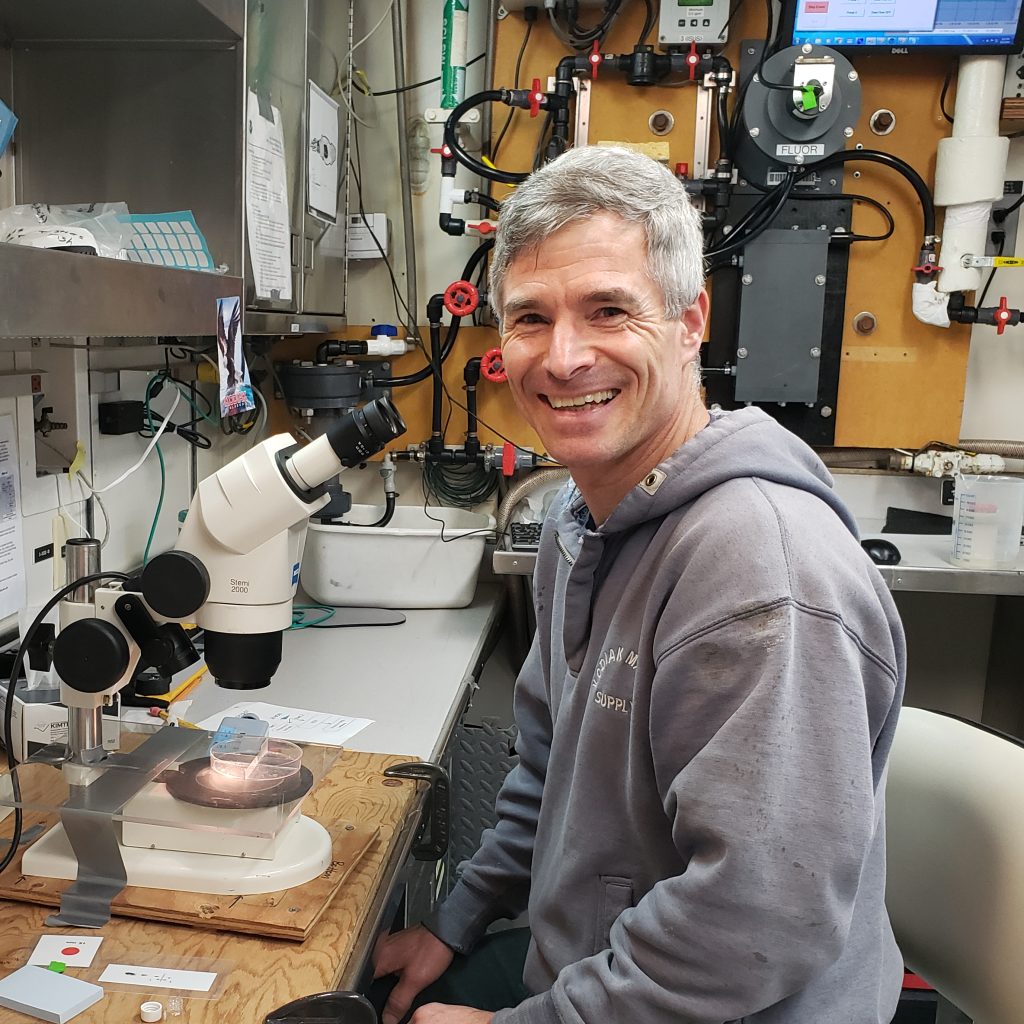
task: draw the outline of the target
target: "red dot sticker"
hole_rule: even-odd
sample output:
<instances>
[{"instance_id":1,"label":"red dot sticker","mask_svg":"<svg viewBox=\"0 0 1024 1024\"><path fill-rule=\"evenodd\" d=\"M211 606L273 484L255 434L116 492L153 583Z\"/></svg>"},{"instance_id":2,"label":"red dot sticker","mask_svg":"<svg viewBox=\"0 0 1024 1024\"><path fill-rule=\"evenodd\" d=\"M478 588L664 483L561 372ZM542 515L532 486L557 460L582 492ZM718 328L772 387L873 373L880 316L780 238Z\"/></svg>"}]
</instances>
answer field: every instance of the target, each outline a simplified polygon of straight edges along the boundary
<instances>
[{"instance_id":1,"label":"red dot sticker","mask_svg":"<svg viewBox=\"0 0 1024 1024\"><path fill-rule=\"evenodd\" d=\"M81 951L80 947L69 946L62 949L61 952L62 955L78 955Z\"/></svg>"}]
</instances>

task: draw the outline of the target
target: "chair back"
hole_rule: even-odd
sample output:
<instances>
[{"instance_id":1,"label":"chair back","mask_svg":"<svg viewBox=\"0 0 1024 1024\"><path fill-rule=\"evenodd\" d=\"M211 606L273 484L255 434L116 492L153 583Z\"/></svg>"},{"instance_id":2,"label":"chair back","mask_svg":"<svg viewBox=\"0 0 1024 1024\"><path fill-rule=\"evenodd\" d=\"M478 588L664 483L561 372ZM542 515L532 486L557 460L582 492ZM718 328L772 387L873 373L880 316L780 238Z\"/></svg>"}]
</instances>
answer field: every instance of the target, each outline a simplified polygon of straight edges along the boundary
<instances>
[{"instance_id":1,"label":"chair back","mask_svg":"<svg viewBox=\"0 0 1024 1024\"><path fill-rule=\"evenodd\" d=\"M887 904L893 928L908 967L979 1024L1020 1024L1024 1019L1024 743L956 718L915 708L903 708L889 761L887 787Z\"/></svg>"}]
</instances>

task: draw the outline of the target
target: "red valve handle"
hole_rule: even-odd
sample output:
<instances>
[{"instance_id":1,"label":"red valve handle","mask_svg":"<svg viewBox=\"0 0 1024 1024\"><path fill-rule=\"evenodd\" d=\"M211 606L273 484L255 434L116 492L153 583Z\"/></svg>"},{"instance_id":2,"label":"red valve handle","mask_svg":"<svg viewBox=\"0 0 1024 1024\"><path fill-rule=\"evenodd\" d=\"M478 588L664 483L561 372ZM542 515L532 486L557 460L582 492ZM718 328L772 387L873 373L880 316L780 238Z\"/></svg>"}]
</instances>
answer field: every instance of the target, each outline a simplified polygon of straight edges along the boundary
<instances>
[{"instance_id":1,"label":"red valve handle","mask_svg":"<svg viewBox=\"0 0 1024 1024\"><path fill-rule=\"evenodd\" d=\"M481 373L487 380L497 383L505 382L508 378L503 363L501 348L494 348L487 351L481 359Z\"/></svg>"},{"instance_id":2,"label":"red valve handle","mask_svg":"<svg viewBox=\"0 0 1024 1024\"><path fill-rule=\"evenodd\" d=\"M479 302L479 293L473 284L464 280L454 282L444 292L444 305L448 312L454 316L460 317L471 314L477 309Z\"/></svg>"},{"instance_id":3,"label":"red valve handle","mask_svg":"<svg viewBox=\"0 0 1024 1024\"><path fill-rule=\"evenodd\" d=\"M998 335L1002 335L1012 316L1011 310L1007 307L1007 298L1001 295L999 305L994 314L995 324Z\"/></svg>"},{"instance_id":4,"label":"red valve handle","mask_svg":"<svg viewBox=\"0 0 1024 1024\"><path fill-rule=\"evenodd\" d=\"M430 149L430 153L440 155L446 159L451 157L452 153L449 147L446 144L440 147L435 147Z\"/></svg>"},{"instance_id":5,"label":"red valve handle","mask_svg":"<svg viewBox=\"0 0 1024 1024\"><path fill-rule=\"evenodd\" d=\"M700 58L697 52L696 40L691 40L690 49L686 59L689 70L689 79L693 82L696 78L696 73Z\"/></svg>"},{"instance_id":6,"label":"red valve handle","mask_svg":"<svg viewBox=\"0 0 1024 1024\"><path fill-rule=\"evenodd\" d=\"M541 108L541 104L545 97L541 89L541 83L539 78L534 78L532 83L529 100L529 105L530 117L537 117Z\"/></svg>"},{"instance_id":7,"label":"red valve handle","mask_svg":"<svg viewBox=\"0 0 1024 1024\"><path fill-rule=\"evenodd\" d=\"M591 73L592 79L597 80L599 68L603 60L600 50L599 41L595 39L593 43L592 50L588 58L591 66Z\"/></svg>"},{"instance_id":8,"label":"red valve handle","mask_svg":"<svg viewBox=\"0 0 1024 1024\"><path fill-rule=\"evenodd\" d=\"M496 232L497 228L496 222L489 220L484 220L477 222L470 222L466 224L467 229L474 231L484 236Z\"/></svg>"},{"instance_id":9,"label":"red valve handle","mask_svg":"<svg viewBox=\"0 0 1024 1024\"><path fill-rule=\"evenodd\" d=\"M515 446L509 442L505 442L502 449L502 472L505 477L511 477L515 472L516 467Z\"/></svg>"}]
</instances>

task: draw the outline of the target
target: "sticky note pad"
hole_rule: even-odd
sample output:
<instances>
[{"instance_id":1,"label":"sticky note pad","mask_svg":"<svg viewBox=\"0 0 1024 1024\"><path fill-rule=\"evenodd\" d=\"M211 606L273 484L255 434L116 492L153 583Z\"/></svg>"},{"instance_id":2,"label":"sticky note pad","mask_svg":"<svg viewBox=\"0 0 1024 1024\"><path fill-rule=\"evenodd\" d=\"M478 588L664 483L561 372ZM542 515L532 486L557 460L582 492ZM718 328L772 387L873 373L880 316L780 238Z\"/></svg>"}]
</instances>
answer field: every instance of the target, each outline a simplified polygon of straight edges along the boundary
<instances>
[{"instance_id":1,"label":"sticky note pad","mask_svg":"<svg viewBox=\"0 0 1024 1024\"><path fill-rule=\"evenodd\" d=\"M38 966L25 966L0 980L0 1006L7 1007L55 1024L64 1024L102 998L104 991L101 987L64 974L59 974Z\"/></svg>"}]
</instances>

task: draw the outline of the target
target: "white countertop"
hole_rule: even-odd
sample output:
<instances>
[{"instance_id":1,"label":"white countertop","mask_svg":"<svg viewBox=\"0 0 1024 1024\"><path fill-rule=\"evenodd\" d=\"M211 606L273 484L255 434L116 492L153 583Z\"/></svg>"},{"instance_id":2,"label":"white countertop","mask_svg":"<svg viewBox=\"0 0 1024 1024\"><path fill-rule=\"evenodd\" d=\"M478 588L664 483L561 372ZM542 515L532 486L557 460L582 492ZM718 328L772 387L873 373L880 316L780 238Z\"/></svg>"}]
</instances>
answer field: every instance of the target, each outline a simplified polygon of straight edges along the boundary
<instances>
[{"instance_id":1,"label":"white countertop","mask_svg":"<svg viewBox=\"0 0 1024 1024\"><path fill-rule=\"evenodd\" d=\"M375 720L344 745L358 751L401 754L432 761L439 756L461 710L467 684L480 659L500 606L500 588L481 584L469 608L406 610L407 621L401 625L328 629L295 629L284 634L282 663L269 688L245 691L218 688L208 677L198 689L187 717L196 722L245 699Z\"/></svg>"},{"instance_id":2,"label":"white countertop","mask_svg":"<svg viewBox=\"0 0 1024 1024\"><path fill-rule=\"evenodd\" d=\"M1024 548L1019 552L1015 568L1001 570L956 566L951 562L952 539L950 535L927 535L882 533L883 519L859 519L858 524L862 539L879 538L891 542L900 552L901 562L894 566L878 565L879 569L891 589L955 593L1001 594L1015 595L1024 594Z\"/></svg>"}]
</instances>

